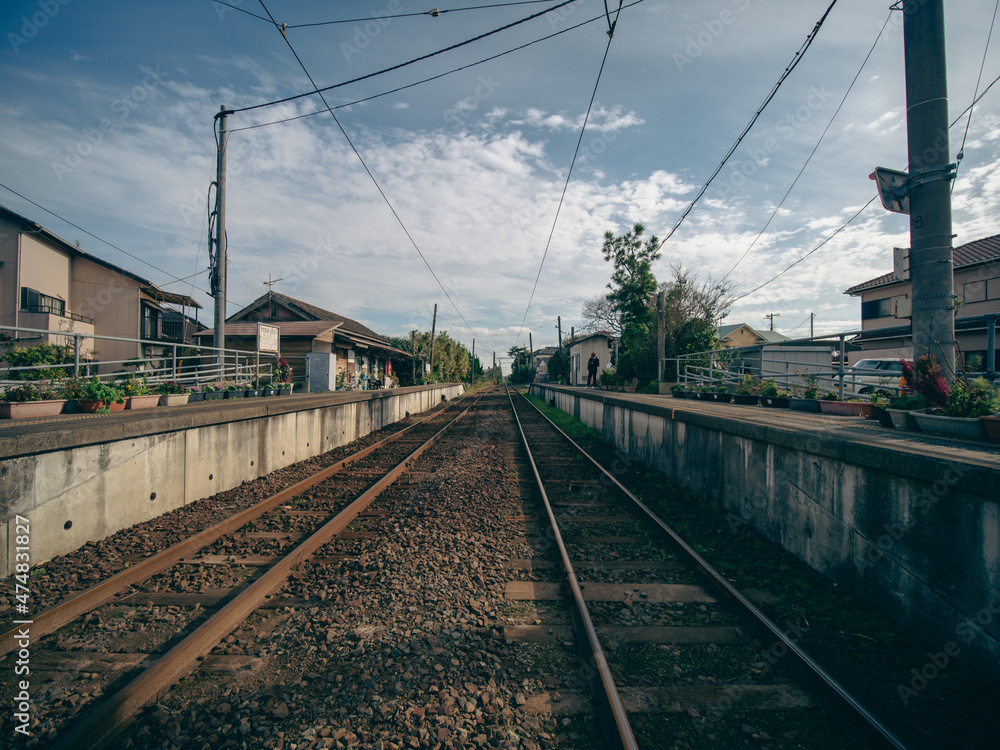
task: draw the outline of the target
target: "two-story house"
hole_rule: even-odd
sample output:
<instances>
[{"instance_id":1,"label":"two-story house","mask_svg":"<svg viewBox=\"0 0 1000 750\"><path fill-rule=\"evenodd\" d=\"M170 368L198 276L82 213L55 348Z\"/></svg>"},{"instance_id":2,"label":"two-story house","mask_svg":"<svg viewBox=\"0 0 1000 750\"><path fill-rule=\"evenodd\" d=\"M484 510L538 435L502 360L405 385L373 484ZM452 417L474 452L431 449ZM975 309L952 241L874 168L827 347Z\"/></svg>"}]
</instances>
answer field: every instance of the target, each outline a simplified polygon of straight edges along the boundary
<instances>
[{"instance_id":1,"label":"two-story house","mask_svg":"<svg viewBox=\"0 0 1000 750\"><path fill-rule=\"evenodd\" d=\"M0 205L0 325L14 328L108 336L133 340L121 341L80 338L80 359L107 362L99 368L108 372L121 369L123 361L161 356L173 343L192 344L194 332L203 327L185 313L187 308L198 309L202 306L188 296L161 290L149 280L87 252L59 237L35 222ZM24 347L39 343L72 344L74 337L51 333L11 332ZM140 344L138 339L145 339L150 343ZM166 306L179 305L179 311Z\"/></svg>"},{"instance_id":2,"label":"two-story house","mask_svg":"<svg viewBox=\"0 0 1000 750\"><path fill-rule=\"evenodd\" d=\"M986 359L988 321L991 316L1000 316L1000 234L954 247L954 290L957 305L955 325L958 346L967 366L981 370ZM909 280L899 278L894 271L848 288L844 293L861 299L862 333L854 341L862 347L866 357L891 357L912 358L912 340L908 309L912 303L912 286Z\"/></svg>"}]
</instances>

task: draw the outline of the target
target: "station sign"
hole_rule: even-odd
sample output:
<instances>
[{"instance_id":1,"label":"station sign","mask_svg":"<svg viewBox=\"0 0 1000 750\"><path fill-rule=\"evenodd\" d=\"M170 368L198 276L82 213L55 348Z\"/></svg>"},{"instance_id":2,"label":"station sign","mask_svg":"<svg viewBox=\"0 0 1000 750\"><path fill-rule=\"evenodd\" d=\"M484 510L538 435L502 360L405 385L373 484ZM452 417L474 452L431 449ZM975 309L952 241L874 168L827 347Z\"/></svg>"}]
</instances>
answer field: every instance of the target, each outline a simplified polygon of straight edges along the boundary
<instances>
[{"instance_id":1,"label":"station sign","mask_svg":"<svg viewBox=\"0 0 1000 750\"><path fill-rule=\"evenodd\" d=\"M280 331L279 327L257 323L257 350L261 352L266 352L275 354L279 353Z\"/></svg>"}]
</instances>

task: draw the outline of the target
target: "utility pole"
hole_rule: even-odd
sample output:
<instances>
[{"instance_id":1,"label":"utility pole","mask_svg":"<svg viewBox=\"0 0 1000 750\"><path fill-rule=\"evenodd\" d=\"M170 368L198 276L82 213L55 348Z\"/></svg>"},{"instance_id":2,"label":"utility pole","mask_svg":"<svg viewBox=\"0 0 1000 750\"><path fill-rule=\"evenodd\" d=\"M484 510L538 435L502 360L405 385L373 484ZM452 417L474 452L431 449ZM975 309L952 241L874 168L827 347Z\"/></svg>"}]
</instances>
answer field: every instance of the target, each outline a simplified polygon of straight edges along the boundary
<instances>
[{"instance_id":1,"label":"utility pole","mask_svg":"<svg viewBox=\"0 0 1000 750\"><path fill-rule=\"evenodd\" d=\"M814 335L814 320L815 314L810 312L810 322L809 335L812 339Z\"/></svg>"},{"instance_id":2,"label":"utility pole","mask_svg":"<svg viewBox=\"0 0 1000 750\"><path fill-rule=\"evenodd\" d=\"M909 262L913 300L911 326L914 358L934 353L949 383L955 378L955 316L951 202L951 189L955 166L949 159L948 104L943 0L903 3L908 153L908 171L910 234Z\"/></svg>"},{"instance_id":3,"label":"utility pole","mask_svg":"<svg viewBox=\"0 0 1000 750\"><path fill-rule=\"evenodd\" d=\"M412 373L412 377L413 385L416 385L416 361L415 338L415 330L411 330L411 353Z\"/></svg>"},{"instance_id":4,"label":"utility pole","mask_svg":"<svg viewBox=\"0 0 1000 750\"><path fill-rule=\"evenodd\" d=\"M472 346L472 352L471 371L470 382L475 382L475 361L476 363L475 354L475 339L473 339Z\"/></svg>"},{"instance_id":5,"label":"utility pole","mask_svg":"<svg viewBox=\"0 0 1000 750\"><path fill-rule=\"evenodd\" d=\"M780 314L776 313L771 313L764 316L766 318L770 320L770 326L769 330L773 332L774 328L774 317L780 317Z\"/></svg>"},{"instance_id":6,"label":"utility pole","mask_svg":"<svg viewBox=\"0 0 1000 750\"><path fill-rule=\"evenodd\" d=\"M662 380L663 376L663 361L665 357L665 300L666 292L661 289L658 294L658 325L657 334L658 380Z\"/></svg>"},{"instance_id":7,"label":"utility pole","mask_svg":"<svg viewBox=\"0 0 1000 750\"><path fill-rule=\"evenodd\" d=\"M224 371L225 356L223 351L226 339L225 333L227 284L226 275L227 271L226 240L226 177L227 117L230 112L223 104L215 117L219 122L219 135L217 156L216 199L215 211L214 262L211 275L211 289L214 300L214 331L213 344L217 351L217 362Z\"/></svg>"},{"instance_id":8,"label":"utility pole","mask_svg":"<svg viewBox=\"0 0 1000 750\"><path fill-rule=\"evenodd\" d=\"M431 343L430 362L430 373L433 380L434 373L434 344L436 325L437 302L435 303L432 321Z\"/></svg>"},{"instance_id":9,"label":"utility pole","mask_svg":"<svg viewBox=\"0 0 1000 750\"><path fill-rule=\"evenodd\" d=\"M558 341L560 350L562 347L562 336L561 321L561 317L557 317Z\"/></svg>"},{"instance_id":10,"label":"utility pole","mask_svg":"<svg viewBox=\"0 0 1000 750\"><path fill-rule=\"evenodd\" d=\"M571 342L574 340L575 336L575 327L571 326L570 340Z\"/></svg>"},{"instance_id":11,"label":"utility pole","mask_svg":"<svg viewBox=\"0 0 1000 750\"><path fill-rule=\"evenodd\" d=\"M493 351L493 361L492 374L492 378L494 382L498 383L498 374L496 371L496 353L497 352Z\"/></svg>"}]
</instances>

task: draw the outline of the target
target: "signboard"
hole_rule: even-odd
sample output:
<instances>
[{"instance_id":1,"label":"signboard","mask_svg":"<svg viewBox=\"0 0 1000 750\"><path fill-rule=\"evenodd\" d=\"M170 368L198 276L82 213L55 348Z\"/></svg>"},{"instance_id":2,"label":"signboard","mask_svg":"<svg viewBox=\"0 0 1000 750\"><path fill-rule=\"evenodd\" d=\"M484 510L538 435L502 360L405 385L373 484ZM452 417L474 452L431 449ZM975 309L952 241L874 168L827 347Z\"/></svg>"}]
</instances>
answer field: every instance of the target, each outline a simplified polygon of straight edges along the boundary
<instances>
[{"instance_id":1,"label":"signboard","mask_svg":"<svg viewBox=\"0 0 1000 750\"><path fill-rule=\"evenodd\" d=\"M869 177L876 182L878 193L884 207L890 211L909 215L908 173L881 167L877 167Z\"/></svg>"},{"instance_id":2,"label":"signboard","mask_svg":"<svg viewBox=\"0 0 1000 750\"><path fill-rule=\"evenodd\" d=\"M277 326L273 326L257 323L257 350L261 352L279 353L280 330Z\"/></svg>"},{"instance_id":3,"label":"signboard","mask_svg":"<svg viewBox=\"0 0 1000 750\"><path fill-rule=\"evenodd\" d=\"M909 248L897 248L893 249L894 274L897 281L904 281L909 280L910 276L909 263Z\"/></svg>"}]
</instances>

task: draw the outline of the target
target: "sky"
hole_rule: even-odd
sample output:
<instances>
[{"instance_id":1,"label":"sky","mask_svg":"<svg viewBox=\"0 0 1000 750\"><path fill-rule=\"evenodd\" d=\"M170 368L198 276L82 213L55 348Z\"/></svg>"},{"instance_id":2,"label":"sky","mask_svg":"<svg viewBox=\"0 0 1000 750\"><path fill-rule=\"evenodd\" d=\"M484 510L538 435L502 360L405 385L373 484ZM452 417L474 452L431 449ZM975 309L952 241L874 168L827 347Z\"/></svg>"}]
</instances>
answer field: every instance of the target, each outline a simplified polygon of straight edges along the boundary
<instances>
[{"instance_id":1,"label":"sky","mask_svg":"<svg viewBox=\"0 0 1000 750\"><path fill-rule=\"evenodd\" d=\"M234 111L314 91L296 56L319 88L350 81L480 36L537 13L538 17L437 56L325 92L336 122L317 94L229 115L227 211L230 316L267 290L264 281L281 278L274 290L359 320L384 336L430 329L435 302L438 327L488 359L516 345L554 345L558 316L565 332L583 325L581 303L606 292L612 269L600 253L605 231L620 234L638 222L663 239L727 152L831 3L827 0L645 0L622 8L610 44L603 0L536 2L481 0L261 1L142 3L107 0L17 0L4 3L0 63L0 185L0 202L90 252L204 304L201 319L210 325L206 199L215 174L214 117L222 105ZM860 302L843 290L892 269L892 247L909 245L907 219L874 203L822 247L815 249L876 195L869 175L876 166L906 169L906 137L902 15L885 0L839 0L801 60L702 198L662 249L653 273L663 281L679 263L703 281L729 278L739 298L724 322L774 328L793 337L807 335L812 312L817 334L860 329ZM966 139L953 199L955 245L1000 233L1000 84L989 92L952 130L952 159ZM984 88L1000 74L1000 38L986 46L998 0L967 0L946 5L950 118L957 118ZM240 129L314 112L319 114L265 127ZM568 185L566 180L578 140L580 148ZM129 255L67 224L68 220ZM595 95L582 141L580 127Z\"/></svg>"}]
</instances>

